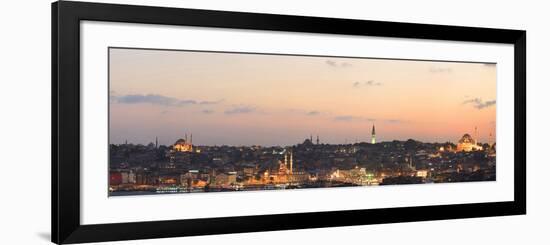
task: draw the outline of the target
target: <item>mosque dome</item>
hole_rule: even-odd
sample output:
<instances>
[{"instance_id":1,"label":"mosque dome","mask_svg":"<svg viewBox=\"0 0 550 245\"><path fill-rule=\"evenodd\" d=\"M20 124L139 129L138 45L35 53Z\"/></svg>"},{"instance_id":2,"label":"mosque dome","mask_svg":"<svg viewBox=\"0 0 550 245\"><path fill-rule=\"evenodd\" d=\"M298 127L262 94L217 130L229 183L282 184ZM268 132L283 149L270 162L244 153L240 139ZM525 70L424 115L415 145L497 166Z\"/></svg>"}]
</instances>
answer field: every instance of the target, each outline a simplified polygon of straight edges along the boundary
<instances>
[{"instance_id":1,"label":"mosque dome","mask_svg":"<svg viewBox=\"0 0 550 245\"><path fill-rule=\"evenodd\" d=\"M173 150L179 152L191 152L193 151L192 136L191 137L191 141L188 142L186 139L179 139L175 142L173 146Z\"/></svg>"},{"instance_id":2,"label":"mosque dome","mask_svg":"<svg viewBox=\"0 0 550 245\"><path fill-rule=\"evenodd\" d=\"M475 143L474 139L468 134L464 134L460 140L459 139L458 143L462 143L462 144L466 143L467 144L471 144Z\"/></svg>"},{"instance_id":3,"label":"mosque dome","mask_svg":"<svg viewBox=\"0 0 550 245\"><path fill-rule=\"evenodd\" d=\"M466 151L466 152L483 150L483 147L477 144L477 142L472 136L468 134L464 134L460 140L458 142L457 147L457 151Z\"/></svg>"}]
</instances>

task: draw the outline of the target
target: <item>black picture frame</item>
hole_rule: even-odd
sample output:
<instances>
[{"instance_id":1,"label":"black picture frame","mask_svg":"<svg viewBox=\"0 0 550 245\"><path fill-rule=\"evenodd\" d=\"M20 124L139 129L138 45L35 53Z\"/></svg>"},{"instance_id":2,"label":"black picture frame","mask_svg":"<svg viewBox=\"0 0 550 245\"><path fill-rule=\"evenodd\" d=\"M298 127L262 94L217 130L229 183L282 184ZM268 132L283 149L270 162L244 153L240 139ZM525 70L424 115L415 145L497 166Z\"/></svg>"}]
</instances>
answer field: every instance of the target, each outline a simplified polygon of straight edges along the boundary
<instances>
[{"instance_id":1,"label":"black picture frame","mask_svg":"<svg viewBox=\"0 0 550 245\"><path fill-rule=\"evenodd\" d=\"M140 6L61 1L52 4L52 143L51 223L52 242L60 244L202 235L296 229L419 221L526 214L526 31L501 29L390 22L264 14ZM85 225L80 225L80 26L82 20L190 26L315 33L442 40L473 42L514 44L514 154L514 201L483 203L356 210L233 217Z\"/></svg>"}]
</instances>

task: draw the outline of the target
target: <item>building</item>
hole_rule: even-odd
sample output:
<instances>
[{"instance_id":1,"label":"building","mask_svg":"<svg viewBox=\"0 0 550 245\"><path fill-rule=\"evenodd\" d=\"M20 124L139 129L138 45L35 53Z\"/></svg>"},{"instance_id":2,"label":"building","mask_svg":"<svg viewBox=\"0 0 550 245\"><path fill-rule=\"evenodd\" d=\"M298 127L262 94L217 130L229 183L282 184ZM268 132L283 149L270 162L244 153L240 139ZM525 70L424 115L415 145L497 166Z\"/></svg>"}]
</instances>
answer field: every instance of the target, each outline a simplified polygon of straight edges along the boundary
<instances>
[{"instance_id":1,"label":"building","mask_svg":"<svg viewBox=\"0 0 550 245\"><path fill-rule=\"evenodd\" d=\"M172 146L172 148L169 153L169 158L170 160L168 165L164 166L166 168L172 168L180 167L183 165L190 164L191 162L191 153L193 153L194 148L192 142L192 134L189 142L187 139L187 134L185 134L185 138L177 140Z\"/></svg>"},{"instance_id":2,"label":"building","mask_svg":"<svg viewBox=\"0 0 550 245\"><path fill-rule=\"evenodd\" d=\"M256 173L256 168L250 167L244 167L243 170L243 175L246 177L253 177Z\"/></svg>"},{"instance_id":3,"label":"building","mask_svg":"<svg viewBox=\"0 0 550 245\"><path fill-rule=\"evenodd\" d=\"M457 148L457 152L466 151L464 152L477 151L483 150L483 147L478 145L476 140L471 136L468 134L464 134L460 140L458 141Z\"/></svg>"},{"instance_id":4,"label":"building","mask_svg":"<svg viewBox=\"0 0 550 245\"><path fill-rule=\"evenodd\" d=\"M299 171L295 171L291 174L293 175L288 176L288 182L295 183L303 183L309 181L310 176L307 172Z\"/></svg>"},{"instance_id":5,"label":"building","mask_svg":"<svg viewBox=\"0 0 550 245\"><path fill-rule=\"evenodd\" d=\"M279 162L279 175L292 175L293 173L293 156L292 151L288 152L285 152L284 157L284 162Z\"/></svg>"},{"instance_id":6,"label":"building","mask_svg":"<svg viewBox=\"0 0 550 245\"><path fill-rule=\"evenodd\" d=\"M182 186L191 187L192 187L193 183L199 179L199 174L201 173L197 170L190 170L186 173L184 173L180 175L180 182L179 182Z\"/></svg>"},{"instance_id":7,"label":"building","mask_svg":"<svg viewBox=\"0 0 550 245\"><path fill-rule=\"evenodd\" d=\"M228 186L237 183L237 178L236 180L237 174L236 172L228 172L227 174L225 173L221 173L215 176L214 183L217 186L227 187Z\"/></svg>"},{"instance_id":8,"label":"building","mask_svg":"<svg viewBox=\"0 0 550 245\"><path fill-rule=\"evenodd\" d=\"M118 185L122 184L122 174L119 172L110 172L109 177L109 185Z\"/></svg>"},{"instance_id":9,"label":"building","mask_svg":"<svg viewBox=\"0 0 550 245\"><path fill-rule=\"evenodd\" d=\"M193 150L192 137L192 133L191 136L190 141L187 140L187 133L185 136L185 139L180 139L176 141L172 148L173 148L173 151L178 152L192 152Z\"/></svg>"},{"instance_id":10,"label":"building","mask_svg":"<svg viewBox=\"0 0 550 245\"><path fill-rule=\"evenodd\" d=\"M136 173L136 184L141 185L145 185L154 183L154 175L149 171L140 171Z\"/></svg>"}]
</instances>

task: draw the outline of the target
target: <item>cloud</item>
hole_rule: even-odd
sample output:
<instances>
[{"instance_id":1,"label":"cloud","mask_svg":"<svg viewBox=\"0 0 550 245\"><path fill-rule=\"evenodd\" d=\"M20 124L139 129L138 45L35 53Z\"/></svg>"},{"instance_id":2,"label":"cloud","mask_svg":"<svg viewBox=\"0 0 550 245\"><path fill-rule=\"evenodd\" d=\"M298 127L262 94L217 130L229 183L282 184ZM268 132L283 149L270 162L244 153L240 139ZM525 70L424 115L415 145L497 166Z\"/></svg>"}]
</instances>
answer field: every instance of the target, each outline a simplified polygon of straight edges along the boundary
<instances>
[{"instance_id":1,"label":"cloud","mask_svg":"<svg viewBox=\"0 0 550 245\"><path fill-rule=\"evenodd\" d=\"M225 100L222 99L221 100L211 101L202 101L198 103L201 105L212 105L221 103Z\"/></svg>"},{"instance_id":2,"label":"cloud","mask_svg":"<svg viewBox=\"0 0 550 245\"><path fill-rule=\"evenodd\" d=\"M347 122L356 121L371 121L371 122L376 120L377 119L361 117L357 116L345 115L341 115L343 116L338 116L334 117L334 120L337 121Z\"/></svg>"},{"instance_id":3,"label":"cloud","mask_svg":"<svg viewBox=\"0 0 550 245\"><path fill-rule=\"evenodd\" d=\"M489 101L485 101L485 102L481 104L476 106L479 109L481 109L495 105L496 105L496 100L493 100Z\"/></svg>"},{"instance_id":4,"label":"cloud","mask_svg":"<svg viewBox=\"0 0 550 245\"><path fill-rule=\"evenodd\" d=\"M132 95L115 96L117 103L131 104L146 103L157 105L172 106L179 106L193 104L197 104L197 101L193 100L180 100L175 98L154 94L140 95L142 94L130 94Z\"/></svg>"},{"instance_id":5,"label":"cloud","mask_svg":"<svg viewBox=\"0 0 550 245\"><path fill-rule=\"evenodd\" d=\"M381 82L377 82L373 80L367 80L369 81L359 82L355 82L352 84L354 88L368 87L373 86L382 86L382 84Z\"/></svg>"},{"instance_id":6,"label":"cloud","mask_svg":"<svg viewBox=\"0 0 550 245\"><path fill-rule=\"evenodd\" d=\"M451 73L453 70L451 68L445 67L431 67L429 70L430 73Z\"/></svg>"},{"instance_id":7,"label":"cloud","mask_svg":"<svg viewBox=\"0 0 550 245\"><path fill-rule=\"evenodd\" d=\"M198 105L211 105L220 103L224 100L212 101L200 101L189 99L179 99L156 94L145 94L147 95L139 94L134 94L118 96L112 91L110 97L113 102L124 104L136 104L143 103L155 105L166 106L175 106Z\"/></svg>"},{"instance_id":8,"label":"cloud","mask_svg":"<svg viewBox=\"0 0 550 245\"><path fill-rule=\"evenodd\" d=\"M206 114L211 114L215 112L213 110L205 109L206 110L202 110L201 113Z\"/></svg>"},{"instance_id":9,"label":"cloud","mask_svg":"<svg viewBox=\"0 0 550 245\"><path fill-rule=\"evenodd\" d=\"M386 121L384 122L391 123L395 123L393 124L399 123L403 123L407 122L402 120L396 119L387 119L383 121Z\"/></svg>"},{"instance_id":10,"label":"cloud","mask_svg":"<svg viewBox=\"0 0 550 245\"><path fill-rule=\"evenodd\" d=\"M359 116L343 115L341 116L337 116L333 118L335 121L344 122L377 122L393 124L404 123L408 123L409 121L402 120L398 119L380 119L363 117Z\"/></svg>"},{"instance_id":11,"label":"cloud","mask_svg":"<svg viewBox=\"0 0 550 245\"><path fill-rule=\"evenodd\" d=\"M330 66L335 67L341 67L345 68L348 67L352 67L353 65L347 62L339 62L332 60L326 60L325 63Z\"/></svg>"},{"instance_id":12,"label":"cloud","mask_svg":"<svg viewBox=\"0 0 550 245\"><path fill-rule=\"evenodd\" d=\"M339 121L352 121L356 119L357 119L357 117L351 116L338 116L334 118L334 120Z\"/></svg>"},{"instance_id":13,"label":"cloud","mask_svg":"<svg viewBox=\"0 0 550 245\"><path fill-rule=\"evenodd\" d=\"M256 111L256 109L252 107L246 106L238 106L231 109L224 111L224 113L228 115L241 114L246 114L251 113Z\"/></svg>"},{"instance_id":14,"label":"cloud","mask_svg":"<svg viewBox=\"0 0 550 245\"><path fill-rule=\"evenodd\" d=\"M310 111L306 113L306 115L311 116L316 116L322 114L318 111Z\"/></svg>"},{"instance_id":15,"label":"cloud","mask_svg":"<svg viewBox=\"0 0 550 245\"><path fill-rule=\"evenodd\" d=\"M480 110L486 108L496 105L496 100L483 101L481 98L472 98L474 99L470 99L464 100L462 104L472 104L474 107L475 108Z\"/></svg>"}]
</instances>

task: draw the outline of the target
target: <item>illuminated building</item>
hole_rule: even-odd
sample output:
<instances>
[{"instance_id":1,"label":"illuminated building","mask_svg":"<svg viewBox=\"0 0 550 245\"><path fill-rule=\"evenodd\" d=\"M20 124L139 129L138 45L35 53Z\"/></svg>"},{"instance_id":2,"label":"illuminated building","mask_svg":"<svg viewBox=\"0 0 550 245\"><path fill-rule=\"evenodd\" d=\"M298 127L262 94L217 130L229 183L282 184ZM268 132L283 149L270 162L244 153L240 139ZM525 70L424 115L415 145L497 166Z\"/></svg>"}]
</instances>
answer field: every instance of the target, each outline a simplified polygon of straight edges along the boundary
<instances>
[{"instance_id":1,"label":"illuminated building","mask_svg":"<svg viewBox=\"0 0 550 245\"><path fill-rule=\"evenodd\" d=\"M413 156L410 156L409 159L408 165L409 169L410 169L414 171L417 169L413 166Z\"/></svg>"},{"instance_id":2,"label":"illuminated building","mask_svg":"<svg viewBox=\"0 0 550 245\"><path fill-rule=\"evenodd\" d=\"M125 171L123 172L121 172L121 176L122 184L126 184L129 183L129 173Z\"/></svg>"},{"instance_id":3,"label":"illuminated building","mask_svg":"<svg viewBox=\"0 0 550 245\"><path fill-rule=\"evenodd\" d=\"M291 182L296 182L301 183L306 182L310 180L310 176L308 173L304 172L297 172L295 171L289 176L288 181Z\"/></svg>"},{"instance_id":4,"label":"illuminated building","mask_svg":"<svg viewBox=\"0 0 550 245\"><path fill-rule=\"evenodd\" d=\"M290 173L290 170L288 158L288 153L285 153L284 156L284 160L282 163L280 160L279 165L279 175L286 175Z\"/></svg>"},{"instance_id":5,"label":"illuminated building","mask_svg":"<svg viewBox=\"0 0 550 245\"><path fill-rule=\"evenodd\" d=\"M483 147L478 145L476 140L468 134L464 134L460 140L458 142L457 147L457 151L459 152L463 151L467 152L474 151L478 151L483 149Z\"/></svg>"},{"instance_id":6,"label":"illuminated building","mask_svg":"<svg viewBox=\"0 0 550 245\"><path fill-rule=\"evenodd\" d=\"M418 170L416 173L416 175L417 177L426 178L428 177L428 171L426 170Z\"/></svg>"},{"instance_id":7,"label":"illuminated building","mask_svg":"<svg viewBox=\"0 0 550 245\"><path fill-rule=\"evenodd\" d=\"M192 135L191 133L191 138L189 142L187 140L187 133L185 136L185 139L181 139L177 140L173 146L173 150L177 152L192 152L193 150L192 139Z\"/></svg>"},{"instance_id":8,"label":"illuminated building","mask_svg":"<svg viewBox=\"0 0 550 245\"><path fill-rule=\"evenodd\" d=\"M172 148L169 153L169 163L163 168L169 168L173 169L181 166L187 164L191 164L191 155L194 151L194 147L192 143L192 134L189 142L187 139L187 134L185 134L185 138L177 140L172 146Z\"/></svg>"},{"instance_id":9,"label":"illuminated building","mask_svg":"<svg viewBox=\"0 0 550 245\"><path fill-rule=\"evenodd\" d=\"M131 170L128 174L128 183L133 184L137 183L136 182L136 173L135 173L132 171Z\"/></svg>"},{"instance_id":10,"label":"illuminated building","mask_svg":"<svg viewBox=\"0 0 550 245\"><path fill-rule=\"evenodd\" d=\"M215 182L214 180L215 185L220 186L226 187L237 182L236 178L237 174L236 172L228 172L227 174L225 173L221 173L215 176Z\"/></svg>"},{"instance_id":11,"label":"illuminated building","mask_svg":"<svg viewBox=\"0 0 550 245\"><path fill-rule=\"evenodd\" d=\"M330 174L330 179L334 181L338 181L360 185L377 185L378 181L375 177L373 173L367 173L366 168L361 168L357 167L347 170L338 169Z\"/></svg>"},{"instance_id":12,"label":"illuminated building","mask_svg":"<svg viewBox=\"0 0 550 245\"><path fill-rule=\"evenodd\" d=\"M374 124L373 124L371 136L371 144L376 144L375 129L375 128Z\"/></svg>"},{"instance_id":13,"label":"illuminated building","mask_svg":"<svg viewBox=\"0 0 550 245\"><path fill-rule=\"evenodd\" d=\"M303 141L292 145L274 146L223 146L194 145L191 139L187 141L187 135L167 147L158 144L159 139L155 137L149 145L133 144L119 144L110 146L109 186L110 194L123 195L135 192L139 194L144 191L160 193L187 192L206 192L248 190L294 189L339 186L364 186L398 184L457 182L496 180L496 152L493 133L486 133L489 137L486 144L476 140L477 130L463 136L453 142L440 142L426 143L410 139L406 141L398 140L376 142L375 125L371 125L371 141L363 135L363 140L355 144L334 144L328 142L320 143L318 135L311 134ZM297 158L294 166L294 152Z\"/></svg>"},{"instance_id":14,"label":"illuminated building","mask_svg":"<svg viewBox=\"0 0 550 245\"><path fill-rule=\"evenodd\" d=\"M250 167L246 167L244 168L243 169L243 175L246 177L250 177L254 176L255 172L255 168Z\"/></svg>"},{"instance_id":15,"label":"illuminated building","mask_svg":"<svg viewBox=\"0 0 550 245\"><path fill-rule=\"evenodd\" d=\"M279 172L278 174L282 176L283 175L292 175L293 173L293 155L291 151L289 152L285 152L284 157L284 162L280 162L279 160Z\"/></svg>"},{"instance_id":16,"label":"illuminated building","mask_svg":"<svg viewBox=\"0 0 550 245\"><path fill-rule=\"evenodd\" d=\"M291 151L290 153L290 161L289 168L290 166L289 170L289 174L292 175L293 173L293 155Z\"/></svg>"},{"instance_id":17,"label":"illuminated building","mask_svg":"<svg viewBox=\"0 0 550 245\"><path fill-rule=\"evenodd\" d=\"M278 175L286 175L287 171L287 164L288 160L287 155L286 153L284 156L284 162L279 161L279 168Z\"/></svg>"}]
</instances>

